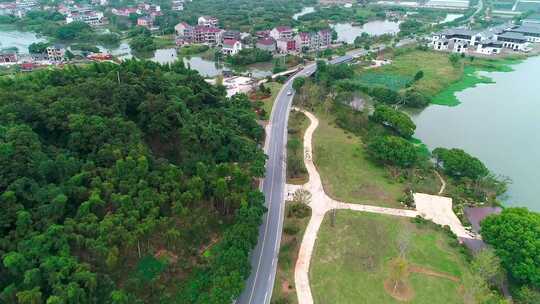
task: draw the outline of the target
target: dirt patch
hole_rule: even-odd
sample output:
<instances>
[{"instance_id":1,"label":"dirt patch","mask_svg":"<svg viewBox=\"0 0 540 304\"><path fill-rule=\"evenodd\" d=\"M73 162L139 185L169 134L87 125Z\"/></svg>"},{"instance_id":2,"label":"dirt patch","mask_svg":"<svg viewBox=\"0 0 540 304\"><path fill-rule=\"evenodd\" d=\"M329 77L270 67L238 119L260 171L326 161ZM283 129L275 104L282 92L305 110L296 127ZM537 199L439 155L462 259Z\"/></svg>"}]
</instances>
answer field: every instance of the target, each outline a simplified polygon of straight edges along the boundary
<instances>
[{"instance_id":1,"label":"dirt patch","mask_svg":"<svg viewBox=\"0 0 540 304\"><path fill-rule=\"evenodd\" d=\"M370 199L375 199L388 201L392 201L392 197L389 196L382 188L377 185L368 183L364 184L362 184L357 187L352 193L356 196L365 198Z\"/></svg>"},{"instance_id":2,"label":"dirt patch","mask_svg":"<svg viewBox=\"0 0 540 304\"><path fill-rule=\"evenodd\" d=\"M395 285L393 280L387 279L384 283L384 285L385 291L395 299L399 301L410 301L414 296L414 291L411 286L407 283L405 282L401 282L396 285Z\"/></svg>"},{"instance_id":3,"label":"dirt patch","mask_svg":"<svg viewBox=\"0 0 540 304\"><path fill-rule=\"evenodd\" d=\"M409 268L410 273L411 272L423 274L430 276L448 279L455 282L460 282L460 278L457 277L446 273L439 272L426 268L418 266L411 265Z\"/></svg>"},{"instance_id":4,"label":"dirt patch","mask_svg":"<svg viewBox=\"0 0 540 304\"><path fill-rule=\"evenodd\" d=\"M290 284L288 280L283 280L282 284L281 285L281 289L284 296L286 296L290 293L294 291L294 287Z\"/></svg>"}]
</instances>

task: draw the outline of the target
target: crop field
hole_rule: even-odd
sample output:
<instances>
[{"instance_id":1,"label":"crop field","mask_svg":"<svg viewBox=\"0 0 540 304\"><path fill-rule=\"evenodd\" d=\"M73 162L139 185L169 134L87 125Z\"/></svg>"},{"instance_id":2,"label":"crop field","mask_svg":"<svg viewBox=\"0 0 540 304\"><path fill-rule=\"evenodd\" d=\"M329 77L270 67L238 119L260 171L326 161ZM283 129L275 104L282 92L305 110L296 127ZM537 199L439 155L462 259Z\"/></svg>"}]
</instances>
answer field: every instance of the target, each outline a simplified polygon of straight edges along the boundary
<instances>
[{"instance_id":1,"label":"crop field","mask_svg":"<svg viewBox=\"0 0 540 304\"><path fill-rule=\"evenodd\" d=\"M400 90L404 88L412 81L412 77L404 76L400 75L383 73L375 72L370 72L362 74L358 77L357 81L361 84L365 86L376 87L384 87L396 91Z\"/></svg>"}]
</instances>

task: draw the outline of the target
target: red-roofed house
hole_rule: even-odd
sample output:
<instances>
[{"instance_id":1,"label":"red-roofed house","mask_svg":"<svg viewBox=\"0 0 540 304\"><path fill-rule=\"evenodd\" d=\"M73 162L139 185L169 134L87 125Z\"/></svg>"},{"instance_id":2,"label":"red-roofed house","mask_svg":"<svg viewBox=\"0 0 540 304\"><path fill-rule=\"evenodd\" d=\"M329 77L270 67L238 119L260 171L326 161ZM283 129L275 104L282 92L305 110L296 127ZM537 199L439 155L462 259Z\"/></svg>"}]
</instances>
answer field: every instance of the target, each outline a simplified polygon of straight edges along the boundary
<instances>
[{"instance_id":1,"label":"red-roofed house","mask_svg":"<svg viewBox=\"0 0 540 304\"><path fill-rule=\"evenodd\" d=\"M137 8L113 8L111 11L112 14L119 16L123 16L127 17L131 14L133 14L137 13Z\"/></svg>"},{"instance_id":2,"label":"red-roofed house","mask_svg":"<svg viewBox=\"0 0 540 304\"><path fill-rule=\"evenodd\" d=\"M263 38L259 39L256 43L256 48L264 50L271 52L275 52L276 50L276 42L273 38L267 37L269 38Z\"/></svg>"},{"instance_id":3,"label":"red-roofed house","mask_svg":"<svg viewBox=\"0 0 540 304\"><path fill-rule=\"evenodd\" d=\"M279 26L271 30L270 35L270 36L276 40L285 39L292 39L293 37L293 29L287 26Z\"/></svg>"},{"instance_id":4,"label":"red-roofed house","mask_svg":"<svg viewBox=\"0 0 540 304\"><path fill-rule=\"evenodd\" d=\"M239 41L235 39L224 39L222 45L222 53L226 55L236 55L241 49L242 51L242 43Z\"/></svg>"}]
</instances>

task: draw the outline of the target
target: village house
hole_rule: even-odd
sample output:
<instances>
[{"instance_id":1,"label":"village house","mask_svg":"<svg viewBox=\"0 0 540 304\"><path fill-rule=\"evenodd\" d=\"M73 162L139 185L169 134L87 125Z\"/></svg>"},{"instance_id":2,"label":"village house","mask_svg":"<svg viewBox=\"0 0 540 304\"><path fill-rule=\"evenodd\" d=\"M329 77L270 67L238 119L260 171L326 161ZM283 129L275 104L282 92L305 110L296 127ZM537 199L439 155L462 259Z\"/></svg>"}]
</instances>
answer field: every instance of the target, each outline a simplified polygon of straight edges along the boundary
<instances>
[{"instance_id":1,"label":"village house","mask_svg":"<svg viewBox=\"0 0 540 304\"><path fill-rule=\"evenodd\" d=\"M292 39L284 39L286 38L277 40L277 51L282 54L288 54L286 53L296 52L297 50L296 44L296 40Z\"/></svg>"},{"instance_id":2,"label":"village house","mask_svg":"<svg viewBox=\"0 0 540 304\"><path fill-rule=\"evenodd\" d=\"M83 22L91 26L99 26L105 24L106 19L104 16L103 12L100 12L89 9L82 9L78 10L71 10L66 16L66 24L74 22Z\"/></svg>"},{"instance_id":3,"label":"village house","mask_svg":"<svg viewBox=\"0 0 540 304\"><path fill-rule=\"evenodd\" d=\"M527 41L536 43L540 42L540 24L534 23L524 23L524 24L515 28L509 30L509 32L512 32L521 34L526 37Z\"/></svg>"},{"instance_id":4,"label":"village house","mask_svg":"<svg viewBox=\"0 0 540 304\"><path fill-rule=\"evenodd\" d=\"M17 56L16 52L0 51L0 63L13 63L17 62Z\"/></svg>"},{"instance_id":5,"label":"village house","mask_svg":"<svg viewBox=\"0 0 540 304\"><path fill-rule=\"evenodd\" d=\"M215 45L219 44L222 40L222 35L224 31L218 28L214 27L196 26L193 32L193 42L195 43L202 44Z\"/></svg>"},{"instance_id":6,"label":"village house","mask_svg":"<svg viewBox=\"0 0 540 304\"><path fill-rule=\"evenodd\" d=\"M293 39L293 33L294 35L292 28L287 26L278 26L270 31L269 35L277 41L278 40L289 40Z\"/></svg>"},{"instance_id":7,"label":"village house","mask_svg":"<svg viewBox=\"0 0 540 304\"><path fill-rule=\"evenodd\" d=\"M487 55L499 54L505 48L515 51L521 51L525 52L530 51L529 42L540 42L540 26L521 26L517 27L509 23L505 23L488 29L483 31L477 32L466 29L449 29L439 33L434 34L432 38L431 45L434 50L439 50L443 51L448 50L457 53L466 53L470 51Z\"/></svg>"},{"instance_id":8,"label":"village house","mask_svg":"<svg viewBox=\"0 0 540 304\"><path fill-rule=\"evenodd\" d=\"M47 57L49 61L54 62L60 62L64 61L65 54L65 50L64 47L58 44L56 44L46 48Z\"/></svg>"},{"instance_id":9,"label":"village house","mask_svg":"<svg viewBox=\"0 0 540 304\"><path fill-rule=\"evenodd\" d=\"M184 9L184 1L182 0L173 0L171 4L171 9L174 11L183 11Z\"/></svg>"},{"instance_id":10,"label":"village house","mask_svg":"<svg viewBox=\"0 0 540 304\"><path fill-rule=\"evenodd\" d=\"M236 55L241 49L242 51L242 43L239 41L235 39L224 39L222 45L222 53L225 55L231 55L229 56Z\"/></svg>"},{"instance_id":11,"label":"village house","mask_svg":"<svg viewBox=\"0 0 540 304\"><path fill-rule=\"evenodd\" d=\"M505 48L508 48L514 51L527 51L529 50L529 46L528 39L526 36L521 33L513 32L506 32L502 34L497 36L497 41L502 42L502 46Z\"/></svg>"},{"instance_id":12,"label":"village house","mask_svg":"<svg viewBox=\"0 0 540 304\"><path fill-rule=\"evenodd\" d=\"M137 17L137 26L141 26L146 28L148 29L152 29L153 27L153 20L151 17L147 16Z\"/></svg>"},{"instance_id":13,"label":"village house","mask_svg":"<svg viewBox=\"0 0 540 304\"><path fill-rule=\"evenodd\" d=\"M137 14L138 9L136 8L112 8L111 11L111 13L117 16L129 17L130 14Z\"/></svg>"},{"instance_id":14,"label":"village house","mask_svg":"<svg viewBox=\"0 0 540 304\"><path fill-rule=\"evenodd\" d=\"M326 29L325 30L321 30L317 32L313 32L309 33L303 32L298 33L295 38L296 42L296 46L298 51L306 52L309 51L317 51L322 50L327 48L331 46L332 35L330 30Z\"/></svg>"},{"instance_id":15,"label":"village house","mask_svg":"<svg viewBox=\"0 0 540 304\"><path fill-rule=\"evenodd\" d=\"M261 38L257 40L256 44L256 48L274 53L276 50L276 41L272 38L268 37L266 38Z\"/></svg>"},{"instance_id":16,"label":"village house","mask_svg":"<svg viewBox=\"0 0 540 304\"><path fill-rule=\"evenodd\" d=\"M223 33L223 39L232 39L239 40L241 39L241 35L240 31L234 30L225 30Z\"/></svg>"},{"instance_id":17,"label":"village house","mask_svg":"<svg viewBox=\"0 0 540 304\"><path fill-rule=\"evenodd\" d=\"M210 16L202 16L198 18L198 20L197 24L200 26L208 27L212 27L217 28L219 24L219 20L217 18Z\"/></svg>"}]
</instances>

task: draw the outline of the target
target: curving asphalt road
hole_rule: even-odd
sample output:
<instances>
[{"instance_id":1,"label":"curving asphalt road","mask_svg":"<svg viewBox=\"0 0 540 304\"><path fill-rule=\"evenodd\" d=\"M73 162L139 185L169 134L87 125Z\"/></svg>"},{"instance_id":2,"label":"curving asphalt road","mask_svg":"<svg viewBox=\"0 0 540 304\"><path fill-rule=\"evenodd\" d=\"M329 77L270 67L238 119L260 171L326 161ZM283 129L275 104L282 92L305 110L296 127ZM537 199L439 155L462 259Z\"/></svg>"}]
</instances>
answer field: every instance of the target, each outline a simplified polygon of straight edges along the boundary
<instances>
[{"instance_id":1,"label":"curving asphalt road","mask_svg":"<svg viewBox=\"0 0 540 304\"><path fill-rule=\"evenodd\" d=\"M284 199L286 156L287 123L294 92L292 85L294 78L301 76L310 76L316 71L316 64L310 64L286 82L277 96L271 113L270 123L267 127L267 137L265 147L265 152L268 156L265 178L262 185L262 190L265 196L265 202L268 210L263 219L263 223L259 229L258 243L251 255L252 272L246 283L246 287L241 295L237 300L235 304L266 304L270 302L274 284L282 231L284 211ZM330 65L348 61L357 56L367 54L367 50L354 50L341 57L331 60ZM292 94L288 95L289 90Z\"/></svg>"}]
</instances>

